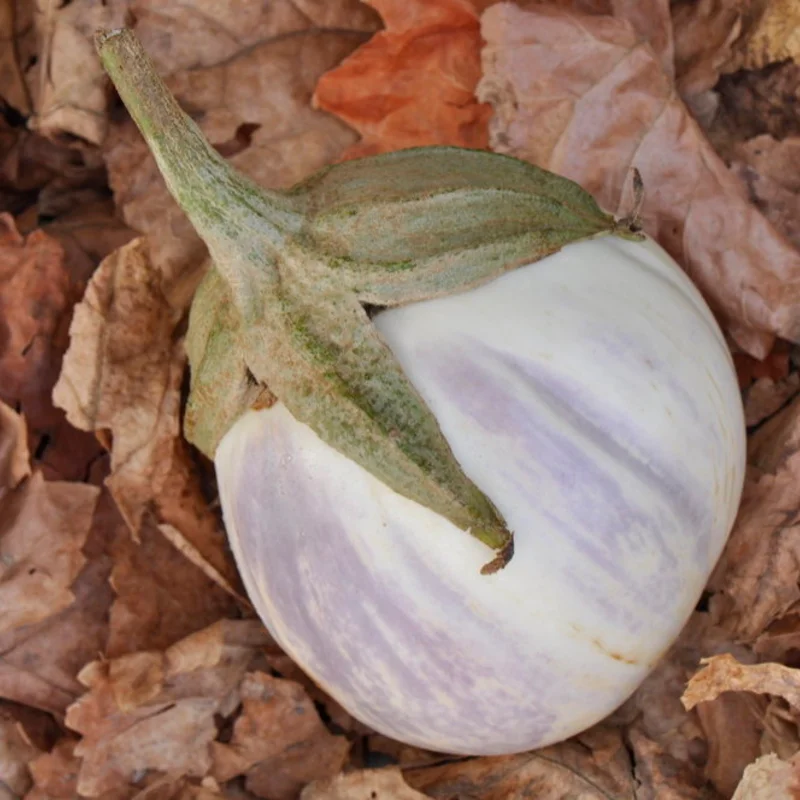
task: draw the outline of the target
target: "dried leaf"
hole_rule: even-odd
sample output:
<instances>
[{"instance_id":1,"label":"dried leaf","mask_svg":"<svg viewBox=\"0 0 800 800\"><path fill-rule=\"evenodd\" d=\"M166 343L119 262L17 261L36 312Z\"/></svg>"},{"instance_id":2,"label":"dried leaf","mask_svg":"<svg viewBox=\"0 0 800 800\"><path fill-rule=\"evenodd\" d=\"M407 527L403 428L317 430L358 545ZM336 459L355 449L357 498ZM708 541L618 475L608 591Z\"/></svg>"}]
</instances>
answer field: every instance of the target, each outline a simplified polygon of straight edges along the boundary
<instances>
[{"instance_id":1,"label":"dried leaf","mask_svg":"<svg viewBox=\"0 0 800 800\"><path fill-rule=\"evenodd\" d=\"M258 647L269 640L258 623L223 620L177 643L162 653L154 651L138 652L109 661L97 661L85 666L79 678L90 690L67 710L66 724L84 736L74 753L83 759L78 782L78 792L92 797L130 782L135 773L151 770L189 776L203 777L211 766L210 744L217 735L215 714L230 714L236 703L235 691Z\"/></svg>"},{"instance_id":2,"label":"dried leaf","mask_svg":"<svg viewBox=\"0 0 800 800\"><path fill-rule=\"evenodd\" d=\"M428 796L412 789L406 783L399 769L395 768L368 770L354 772L323 781L316 781L305 788L300 795L300 800L364 800L369 797L378 800L425 800Z\"/></svg>"},{"instance_id":3,"label":"dried leaf","mask_svg":"<svg viewBox=\"0 0 800 800\"><path fill-rule=\"evenodd\" d=\"M114 28L124 25L128 0L106 0L100 3L93 0L75 0L69 3L57 4L47 0L36 0L35 23L39 48L35 92L35 113L28 124L46 136L66 132L96 144L103 142L107 127L106 109L107 97L105 74L94 52L91 35L99 28Z\"/></svg>"},{"instance_id":4,"label":"dried leaf","mask_svg":"<svg viewBox=\"0 0 800 800\"><path fill-rule=\"evenodd\" d=\"M230 4L191 0L177 4L165 4L157 0L132 0L130 4L136 33L161 73L170 75L178 71L191 70L219 65L248 49L278 37L288 37L311 29L371 32L379 27L378 16L358 0L273 0L268 4L241 4L233 11Z\"/></svg>"},{"instance_id":5,"label":"dried leaf","mask_svg":"<svg viewBox=\"0 0 800 800\"><path fill-rule=\"evenodd\" d=\"M21 415L17 414L0 400L0 501L7 490L16 488L20 482L30 475L29 454L26 442L27 434L24 420Z\"/></svg>"},{"instance_id":6,"label":"dried leaf","mask_svg":"<svg viewBox=\"0 0 800 800\"><path fill-rule=\"evenodd\" d=\"M355 140L355 134L335 118L310 108L310 97L319 75L339 62L364 39L364 32L343 30L303 30L288 36L268 35L244 51L218 65L175 72L167 83L183 107L188 109L209 138L236 167L263 185L281 187L292 185L338 157L344 148ZM205 270L205 248L168 193L154 162L132 122L116 127L106 147L110 182L126 223L149 236L152 260L163 276L164 293L173 307L184 310Z\"/></svg>"},{"instance_id":7,"label":"dried leaf","mask_svg":"<svg viewBox=\"0 0 800 800\"><path fill-rule=\"evenodd\" d=\"M698 714L686 710L680 702L680 697L690 676L694 674L702 656L732 650L744 661L753 661L753 656L746 649L733 645L713 622L709 614L696 612L674 644L618 715L624 718L632 716L628 723L626 735L633 751L636 776L640 784L636 800L659 799L663 797L688 798L703 798L708 790L708 781L717 775L709 772L709 768L718 768L716 763L709 760L719 743L707 740L706 731ZM743 733L746 740L748 731L744 728Z\"/></svg>"},{"instance_id":8,"label":"dried leaf","mask_svg":"<svg viewBox=\"0 0 800 800\"><path fill-rule=\"evenodd\" d=\"M0 338L0 399L12 405L21 398L34 397L49 391L58 368L57 356L52 345L52 339L68 303L69 278L64 264L64 251L58 241L39 230L25 237L18 232L12 216L0 213Z\"/></svg>"},{"instance_id":9,"label":"dried leaf","mask_svg":"<svg viewBox=\"0 0 800 800\"><path fill-rule=\"evenodd\" d=\"M769 221L796 247L800 249L800 137L793 137L778 141L766 134L745 142L737 148L732 168L748 188L751 200L761 209Z\"/></svg>"},{"instance_id":10,"label":"dried leaf","mask_svg":"<svg viewBox=\"0 0 800 800\"><path fill-rule=\"evenodd\" d=\"M110 579L116 595L111 611L107 654L112 658L143 649L162 649L223 617L233 615L236 605L230 595L172 545L152 523L146 522L140 531L140 542L133 542L123 522L118 518L112 553L114 564Z\"/></svg>"},{"instance_id":11,"label":"dried leaf","mask_svg":"<svg viewBox=\"0 0 800 800\"><path fill-rule=\"evenodd\" d=\"M796 114L800 99L800 65L790 61L755 71L745 71L723 76L717 86L720 102L720 112L709 130L709 135L717 151L727 160L735 159L738 144L763 134L769 134L778 140L800 135L800 115Z\"/></svg>"},{"instance_id":12,"label":"dried leaf","mask_svg":"<svg viewBox=\"0 0 800 800\"><path fill-rule=\"evenodd\" d=\"M399 4L390 0L369 0L382 16L386 27L335 69L323 76L317 86L314 99L317 106L335 114L359 131L363 140L348 150L345 157L355 157L428 144L448 144L474 148L486 148L488 144L487 125L491 108L476 101L473 93L480 76L480 33L478 17L479 3L469 0L416 0Z\"/></svg>"},{"instance_id":13,"label":"dried leaf","mask_svg":"<svg viewBox=\"0 0 800 800\"><path fill-rule=\"evenodd\" d=\"M113 437L110 478L106 482L134 537L139 537L147 514L154 512L158 519L173 525L230 585L236 580L236 573L225 547L223 534L214 515L209 514L190 461L187 447L180 436L180 393L185 361L181 342L173 339L173 331L181 315L170 307L163 292L160 273L152 266L146 240L140 238L127 244L106 258L93 276L83 300L76 308L70 331L71 345L65 356L61 375L53 393L54 401L67 411L69 422L84 430L110 430Z\"/></svg>"},{"instance_id":14,"label":"dried leaf","mask_svg":"<svg viewBox=\"0 0 800 800\"><path fill-rule=\"evenodd\" d=\"M103 650L108 632L108 611L113 596L107 582L111 565L104 553L104 506L108 499L105 495L99 501L92 528L84 549L88 562L70 589L76 600L66 609L35 624L21 627L0 635L0 696L44 710L60 717L68 706L81 694L82 688L76 678L78 671L90 660ZM75 486L80 489L89 487Z\"/></svg>"},{"instance_id":15,"label":"dried leaf","mask_svg":"<svg viewBox=\"0 0 800 800\"><path fill-rule=\"evenodd\" d=\"M42 753L30 740L21 724L8 712L4 710L0 712L0 793L5 798L20 797L26 793L33 783L29 769L29 763Z\"/></svg>"},{"instance_id":16,"label":"dried leaf","mask_svg":"<svg viewBox=\"0 0 800 800\"><path fill-rule=\"evenodd\" d=\"M740 0L706 0L702 3L691 0L680 0L672 5L672 16L675 46L675 68L678 91L686 101L708 91L716 85L723 67L731 58L732 46L741 32L743 8Z\"/></svg>"},{"instance_id":17,"label":"dried leaf","mask_svg":"<svg viewBox=\"0 0 800 800\"><path fill-rule=\"evenodd\" d=\"M16 45L15 10L15 0L0 0L0 98L23 115L27 115L30 111L30 99L20 67Z\"/></svg>"},{"instance_id":18,"label":"dried leaf","mask_svg":"<svg viewBox=\"0 0 800 800\"><path fill-rule=\"evenodd\" d=\"M742 502L736 524L709 586L714 593L710 601L712 611L734 638L746 642L755 642L766 628L789 612L800 599L800 524L797 519L800 512L800 399L795 399L790 405L763 425L750 440L749 466Z\"/></svg>"},{"instance_id":19,"label":"dried leaf","mask_svg":"<svg viewBox=\"0 0 800 800\"><path fill-rule=\"evenodd\" d=\"M755 426L779 411L783 406L800 392L800 374L793 372L785 378L777 381L770 378L759 378L747 391L744 398L745 420L748 427Z\"/></svg>"},{"instance_id":20,"label":"dried leaf","mask_svg":"<svg viewBox=\"0 0 800 800\"><path fill-rule=\"evenodd\" d=\"M723 796L730 797L738 785L747 766L762 754L761 743L764 732L763 722L768 704L765 698L742 693L725 692L712 701L697 704L697 713L708 748L707 758L704 771L706 776Z\"/></svg>"},{"instance_id":21,"label":"dried leaf","mask_svg":"<svg viewBox=\"0 0 800 800\"><path fill-rule=\"evenodd\" d=\"M77 784L80 761L74 753L77 740L70 738L62 738L55 746L51 752L41 755L30 763L30 770L33 778L34 786L31 792L26 796L25 800L74 800L77 796Z\"/></svg>"},{"instance_id":22,"label":"dried leaf","mask_svg":"<svg viewBox=\"0 0 800 800\"><path fill-rule=\"evenodd\" d=\"M243 709L234 726L230 743L213 742L212 749L214 763L213 776L222 783L240 775L247 774L246 787L258 796L274 800L293 800L307 782L334 777L343 768L350 746L346 738L330 734L322 723L310 698L299 684L257 672L245 676L239 688Z\"/></svg>"},{"instance_id":23,"label":"dried leaf","mask_svg":"<svg viewBox=\"0 0 800 800\"><path fill-rule=\"evenodd\" d=\"M625 21L579 15L544 5L526 11L506 3L491 7L484 15L482 32L488 43L483 53L484 73L477 95L495 106L490 135L493 149L525 159L580 182L607 209L623 215L632 205L629 168L638 167L647 190L641 217L645 230L661 242L686 269L742 347L759 356L767 354L774 333L791 340L800 338L800 256L745 199L740 185L713 151L675 93L673 85L654 56ZM614 115L605 112L613 105Z\"/></svg>"},{"instance_id":24,"label":"dried leaf","mask_svg":"<svg viewBox=\"0 0 800 800\"><path fill-rule=\"evenodd\" d=\"M631 768L630 759L620 732L609 728L595 728L586 733L556 746L518 755L472 759L406 772L405 777L411 786L436 798L448 799L457 795L482 800L507 800L511 798L531 796L541 800L565 800L577 796L584 800L606 800L610 797L620 800L634 800L636 786Z\"/></svg>"},{"instance_id":25,"label":"dried leaf","mask_svg":"<svg viewBox=\"0 0 800 800\"><path fill-rule=\"evenodd\" d=\"M766 4L754 4L756 8L762 5L762 12L748 29L737 47L737 51L726 66L729 71L740 69L759 69L769 64L790 59L800 62L800 9L794 0L767 0Z\"/></svg>"},{"instance_id":26,"label":"dried leaf","mask_svg":"<svg viewBox=\"0 0 800 800\"><path fill-rule=\"evenodd\" d=\"M744 691L768 694L782 697L794 707L800 709L800 671L778 664L769 663L752 665L742 665L731 654L723 654L701 660L703 667L690 681L681 699L686 709L691 709L700 702L712 700L727 691Z\"/></svg>"},{"instance_id":27,"label":"dried leaf","mask_svg":"<svg viewBox=\"0 0 800 800\"><path fill-rule=\"evenodd\" d=\"M773 754L769 754L762 757L749 766L745 772L744 776L735 793L732 800L794 800L800 791L800 758L795 757L788 763L783 761Z\"/></svg>"}]
</instances>

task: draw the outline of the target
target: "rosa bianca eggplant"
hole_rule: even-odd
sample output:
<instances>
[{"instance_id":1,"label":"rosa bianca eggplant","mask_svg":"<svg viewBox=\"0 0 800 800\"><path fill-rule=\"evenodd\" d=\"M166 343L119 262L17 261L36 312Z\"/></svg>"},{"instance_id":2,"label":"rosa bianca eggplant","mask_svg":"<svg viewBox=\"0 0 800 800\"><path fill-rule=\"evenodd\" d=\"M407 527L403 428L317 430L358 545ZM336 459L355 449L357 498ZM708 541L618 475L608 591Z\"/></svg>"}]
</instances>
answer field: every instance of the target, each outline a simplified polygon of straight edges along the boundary
<instances>
[{"instance_id":1,"label":"rosa bianca eggplant","mask_svg":"<svg viewBox=\"0 0 800 800\"><path fill-rule=\"evenodd\" d=\"M392 491L325 443L281 405L245 414L223 438L215 459L227 532L248 592L272 634L305 671L357 718L390 737L438 751L495 755L546 745L584 729L615 709L640 683L675 638L695 605L734 521L743 481L745 439L741 405L729 351L705 302L675 263L657 245L609 239L579 243L473 291L381 313L375 322L404 369L429 404L465 471L496 505L515 533L516 555L496 575L480 575L486 549L440 516Z\"/></svg>"},{"instance_id":2,"label":"rosa bianca eggplant","mask_svg":"<svg viewBox=\"0 0 800 800\"><path fill-rule=\"evenodd\" d=\"M149 145L170 190L208 246L212 264L194 296L186 339L192 382L183 421L185 437L215 462L226 529L246 588L264 622L287 653L354 716L386 735L434 750L470 754L506 754L545 745L584 729L617 707L639 684L676 637L695 605L733 524L743 483L745 443L741 402L728 348L707 306L675 262L639 232L635 213L617 221L577 184L524 162L491 153L443 147L413 149L329 166L287 191L264 190L233 170L176 104L131 31L119 30L97 35L99 56Z\"/></svg>"}]
</instances>

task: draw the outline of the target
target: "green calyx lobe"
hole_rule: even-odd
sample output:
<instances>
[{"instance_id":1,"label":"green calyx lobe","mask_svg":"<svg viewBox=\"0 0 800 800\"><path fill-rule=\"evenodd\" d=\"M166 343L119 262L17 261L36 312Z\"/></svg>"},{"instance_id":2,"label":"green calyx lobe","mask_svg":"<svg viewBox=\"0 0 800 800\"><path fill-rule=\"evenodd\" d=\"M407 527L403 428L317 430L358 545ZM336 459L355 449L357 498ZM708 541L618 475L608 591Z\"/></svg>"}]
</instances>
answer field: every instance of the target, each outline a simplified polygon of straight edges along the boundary
<instances>
[{"instance_id":1,"label":"green calyx lobe","mask_svg":"<svg viewBox=\"0 0 800 800\"><path fill-rule=\"evenodd\" d=\"M100 58L152 151L169 188L208 247L214 264L198 290L191 308L187 343L191 372L191 390L184 423L186 437L212 459L221 438L246 409L278 401L329 444L396 491L436 511L496 551L484 573L503 567L513 553L513 537L497 510L463 472L433 416L370 321L364 306L391 307L463 291L552 253L569 243L613 233L635 238L628 223L616 223L577 184L515 159L485 152L446 147L419 148L344 163L326 168L287 192L266 191L232 169L207 142L195 124L180 110L131 31L123 30L97 34Z\"/></svg>"}]
</instances>

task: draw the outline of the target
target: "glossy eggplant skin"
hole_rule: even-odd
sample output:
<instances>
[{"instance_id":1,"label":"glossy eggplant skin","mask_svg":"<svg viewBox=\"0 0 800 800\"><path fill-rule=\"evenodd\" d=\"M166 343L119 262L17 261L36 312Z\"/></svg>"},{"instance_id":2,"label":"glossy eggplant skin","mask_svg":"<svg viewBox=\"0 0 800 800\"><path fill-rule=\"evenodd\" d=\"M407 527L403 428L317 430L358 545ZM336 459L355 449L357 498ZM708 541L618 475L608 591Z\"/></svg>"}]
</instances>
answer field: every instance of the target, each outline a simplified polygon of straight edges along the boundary
<instances>
[{"instance_id":1,"label":"glossy eggplant skin","mask_svg":"<svg viewBox=\"0 0 800 800\"><path fill-rule=\"evenodd\" d=\"M705 302L676 264L655 243L606 238L566 246L562 251L471 291L380 313L375 324L431 410L467 476L493 501L515 534L516 552L509 565L493 576L479 574L491 551L442 517L391 490L322 441L280 404L242 416L221 441L215 460L226 527L247 591L270 632L305 671L357 718L392 738L438 751L472 754L511 753L545 745L577 733L615 709L640 683L678 634L695 605L733 525L744 478L745 434L740 395L727 346Z\"/></svg>"}]
</instances>

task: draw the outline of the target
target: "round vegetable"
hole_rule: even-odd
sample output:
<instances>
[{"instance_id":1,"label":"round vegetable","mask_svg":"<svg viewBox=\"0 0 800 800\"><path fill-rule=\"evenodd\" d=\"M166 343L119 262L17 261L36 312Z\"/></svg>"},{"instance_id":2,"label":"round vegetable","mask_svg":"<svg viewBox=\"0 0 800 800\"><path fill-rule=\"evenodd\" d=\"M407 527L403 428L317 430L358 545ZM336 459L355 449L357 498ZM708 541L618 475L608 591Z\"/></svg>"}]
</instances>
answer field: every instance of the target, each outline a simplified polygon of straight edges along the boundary
<instances>
[{"instance_id":1,"label":"round vegetable","mask_svg":"<svg viewBox=\"0 0 800 800\"><path fill-rule=\"evenodd\" d=\"M436 751L497 755L545 745L580 731L615 709L639 684L676 637L695 605L733 524L744 476L745 440L741 402L727 346L705 302L676 264L656 244L607 238L578 243L473 290L380 313L374 323L433 414L464 472L497 508L515 537L515 556L494 575L481 575L487 547L435 512L397 493L324 441L278 402L268 409L246 412L223 437L215 458L226 527L247 591L272 634L299 665L356 717L386 735Z\"/></svg>"}]
</instances>

